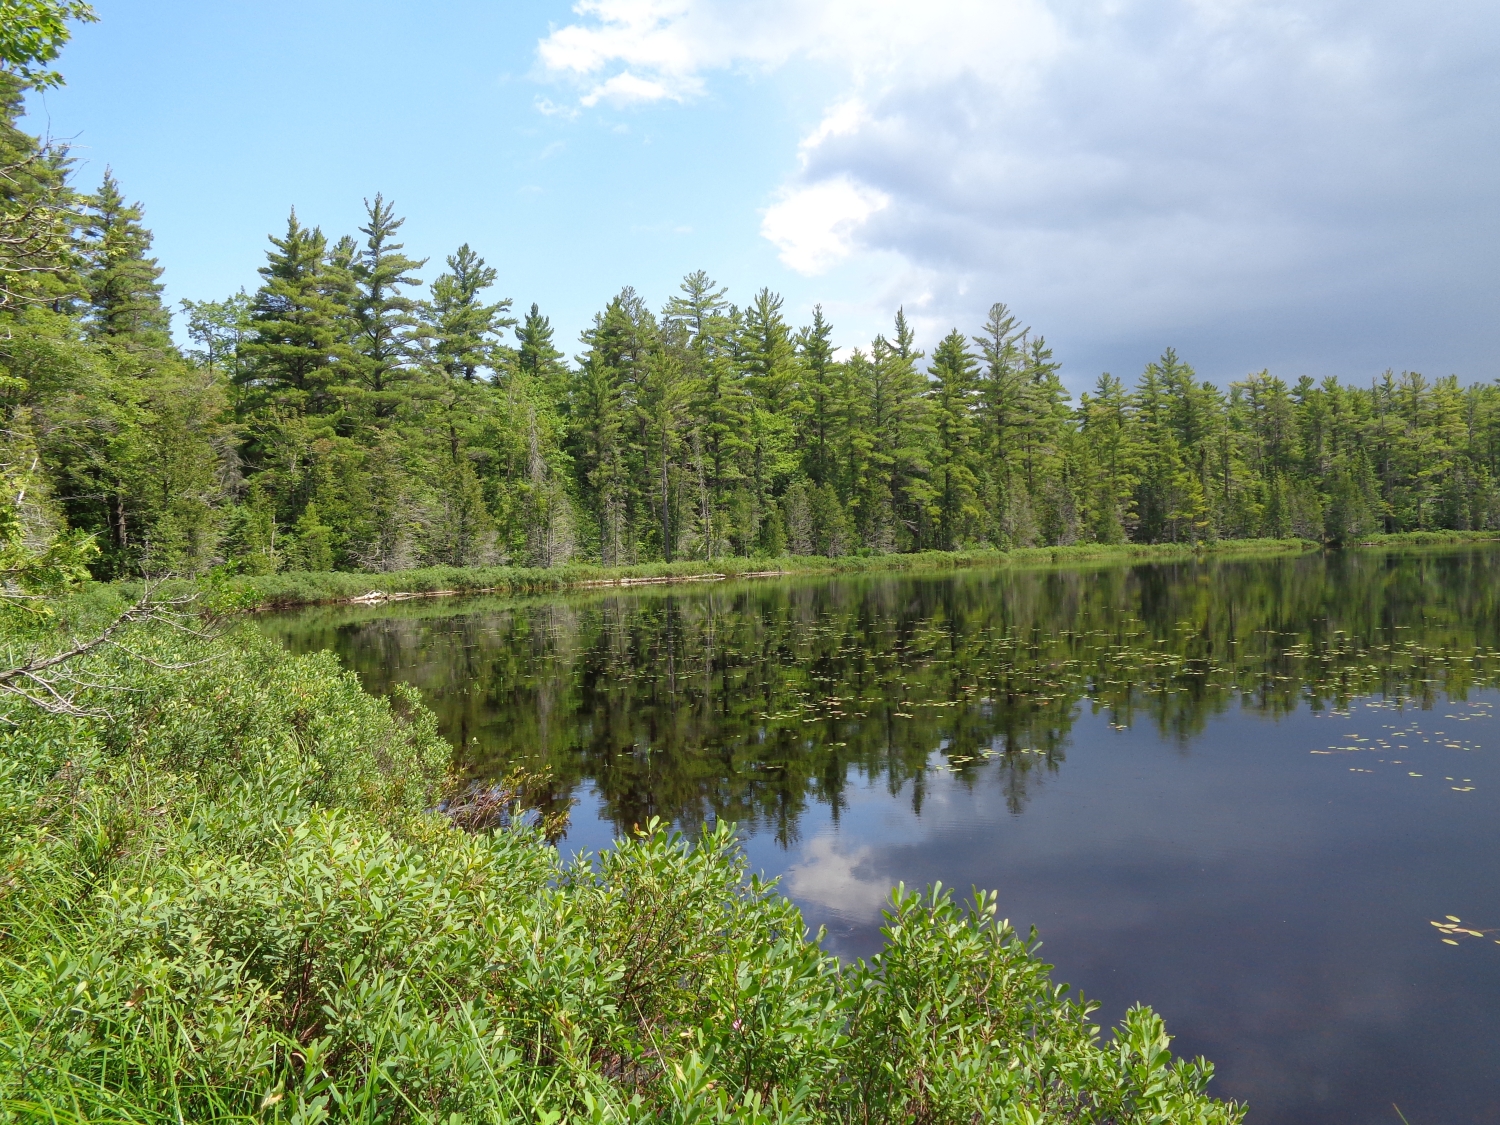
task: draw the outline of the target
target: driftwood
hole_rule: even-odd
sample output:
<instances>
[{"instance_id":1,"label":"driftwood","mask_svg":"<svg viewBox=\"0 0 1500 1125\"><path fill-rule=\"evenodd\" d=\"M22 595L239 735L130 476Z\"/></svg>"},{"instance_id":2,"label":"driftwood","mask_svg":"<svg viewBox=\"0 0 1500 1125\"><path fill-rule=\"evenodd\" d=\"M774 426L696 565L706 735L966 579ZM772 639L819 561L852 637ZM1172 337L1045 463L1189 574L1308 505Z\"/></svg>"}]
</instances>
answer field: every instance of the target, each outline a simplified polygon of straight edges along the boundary
<instances>
[{"instance_id":1,"label":"driftwood","mask_svg":"<svg viewBox=\"0 0 1500 1125\"><path fill-rule=\"evenodd\" d=\"M699 574L612 578L585 580L564 584L558 590L644 586L694 582L726 581L731 576L721 573ZM463 590L401 591L374 591L340 600L343 604L373 605L419 598L471 595L512 592L507 588L487 587ZM765 578L791 575L796 572L785 570L766 570L737 574L735 578Z\"/></svg>"}]
</instances>

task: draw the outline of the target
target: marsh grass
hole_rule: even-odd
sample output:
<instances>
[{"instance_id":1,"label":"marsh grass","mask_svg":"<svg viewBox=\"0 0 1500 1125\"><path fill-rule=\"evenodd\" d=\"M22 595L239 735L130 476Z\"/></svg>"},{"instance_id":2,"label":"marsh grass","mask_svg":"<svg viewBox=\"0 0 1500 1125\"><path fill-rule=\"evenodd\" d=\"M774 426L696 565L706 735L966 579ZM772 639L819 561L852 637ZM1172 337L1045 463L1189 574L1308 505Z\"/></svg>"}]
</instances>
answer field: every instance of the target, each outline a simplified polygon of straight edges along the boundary
<instances>
[{"instance_id":1,"label":"marsh grass","mask_svg":"<svg viewBox=\"0 0 1500 1125\"><path fill-rule=\"evenodd\" d=\"M1318 542L1300 539L1225 540L1209 544L1088 544L1010 550L932 551L904 554L728 558L700 561L647 563L618 567L571 564L552 568L496 567L434 567L385 573L289 572L263 576L224 576L162 583L163 595L205 594L221 604L249 610L282 608L357 600L371 597L430 596L487 593L510 595L556 592L580 588L776 576L948 570L978 567L1072 565L1084 562L1120 562L1301 552L1319 549ZM137 592L138 582L115 584L127 597Z\"/></svg>"}]
</instances>

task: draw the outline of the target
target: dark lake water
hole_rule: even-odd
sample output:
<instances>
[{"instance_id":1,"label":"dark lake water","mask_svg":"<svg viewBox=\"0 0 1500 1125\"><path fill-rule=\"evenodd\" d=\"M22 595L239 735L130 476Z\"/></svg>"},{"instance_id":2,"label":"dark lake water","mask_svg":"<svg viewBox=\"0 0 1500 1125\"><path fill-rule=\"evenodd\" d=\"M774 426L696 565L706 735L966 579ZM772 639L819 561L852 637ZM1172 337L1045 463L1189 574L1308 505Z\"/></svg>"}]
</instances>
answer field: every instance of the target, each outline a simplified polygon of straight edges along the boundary
<instances>
[{"instance_id":1,"label":"dark lake water","mask_svg":"<svg viewBox=\"0 0 1500 1125\"><path fill-rule=\"evenodd\" d=\"M1179 1053L1215 1061L1214 1093L1250 1102L1250 1123L1375 1123L1419 1125L1500 1121L1500 590L1500 549L1479 548L1094 568L971 571L661 587L533 600L432 600L369 608L318 609L262 621L296 651L333 648L375 693L402 681L420 688L475 776L497 776L516 764L550 769L553 802L577 801L563 849L595 848L655 815L691 828L721 818L739 822L753 865L773 875L840 956L878 949L881 909L892 884L998 888L1002 915L1037 930L1058 977L1101 1002L1106 1025L1139 1000L1163 1013Z\"/></svg>"}]
</instances>

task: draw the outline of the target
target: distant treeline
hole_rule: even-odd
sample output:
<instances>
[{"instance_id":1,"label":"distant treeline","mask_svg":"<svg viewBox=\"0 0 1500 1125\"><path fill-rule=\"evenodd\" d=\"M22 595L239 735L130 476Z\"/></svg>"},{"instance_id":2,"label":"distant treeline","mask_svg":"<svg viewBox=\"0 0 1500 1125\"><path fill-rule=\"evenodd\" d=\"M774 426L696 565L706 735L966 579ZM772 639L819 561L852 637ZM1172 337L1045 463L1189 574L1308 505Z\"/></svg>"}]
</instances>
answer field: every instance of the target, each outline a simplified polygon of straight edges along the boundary
<instances>
[{"instance_id":1,"label":"distant treeline","mask_svg":"<svg viewBox=\"0 0 1500 1125\"><path fill-rule=\"evenodd\" d=\"M1339 543L1372 532L1500 527L1500 389L1388 372L1364 387L1256 374L1220 390L1168 349L1130 388L1109 373L1072 402L1048 345L999 303L973 335L954 329L925 356L900 310L889 333L839 359L821 309L800 329L786 322L780 297L764 288L741 307L700 270L657 312L628 287L596 315L570 362L536 304L521 316L490 293L497 273L465 244L424 289L398 238L402 219L377 195L358 234L332 239L294 214L270 243L258 288L220 301L181 302L192 350L177 349L142 213L108 173L93 195L72 192L67 157L18 130L20 84L6 77L0 161L7 170L6 213L26 238L5 240L0 317L1 460L38 539L65 525L99 536L101 577L149 571L389 570L422 565L621 563L743 555L819 554L1298 536Z\"/></svg>"}]
</instances>

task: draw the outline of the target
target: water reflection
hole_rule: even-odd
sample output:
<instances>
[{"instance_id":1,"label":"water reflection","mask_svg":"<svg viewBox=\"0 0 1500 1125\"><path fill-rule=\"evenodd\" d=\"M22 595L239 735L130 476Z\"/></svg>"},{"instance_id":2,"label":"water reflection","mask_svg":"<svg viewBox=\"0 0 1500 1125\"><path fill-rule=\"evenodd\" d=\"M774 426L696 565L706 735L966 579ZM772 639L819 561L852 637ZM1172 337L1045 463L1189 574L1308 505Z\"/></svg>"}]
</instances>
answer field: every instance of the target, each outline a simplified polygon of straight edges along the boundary
<instances>
[{"instance_id":1,"label":"water reflection","mask_svg":"<svg viewBox=\"0 0 1500 1125\"><path fill-rule=\"evenodd\" d=\"M566 847L594 848L655 813L691 826L723 816L742 823L752 866L773 874L841 957L877 949L881 908L893 882L999 888L1002 910L1022 927L1037 925L1060 977L1102 1002L1105 1024L1139 1000L1163 1012L1181 1053L1216 1060L1216 1094L1250 1101L1250 1123L1393 1122L1396 1102L1411 1122L1500 1122L1500 817L1500 767L1489 731L1500 696L1500 549L1458 549L1108 568L770 582L521 601L439 601L313 611L262 622L296 649L335 648L376 692L402 680L421 687L472 772L491 776L519 763L552 770L555 802L580 797ZM1482 934L1449 946L1433 924L1451 914Z\"/></svg>"},{"instance_id":2,"label":"water reflection","mask_svg":"<svg viewBox=\"0 0 1500 1125\"><path fill-rule=\"evenodd\" d=\"M1361 553L1113 568L987 572L746 583L727 588L633 591L546 600L435 602L311 611L265 623L297 649L335 648L377 693L402 680L421 688L471 773L487 777L517 764L550 770L560 802L588 778L618 832L657 814L689 826L728 817L790 845L810 804L825 805L837 821L851 778L876 778L920 811L936 769L975 784L982 764L1015 813L1064 761L1071 730L1086 712L1122 728L1146 721L1184 746L1234 703L1271 716L1345 706L1354 696L1376 693L1424 704L1495 680L1500 554L1482 549L1401 555Z\"/></svg>"}]
</instances>

